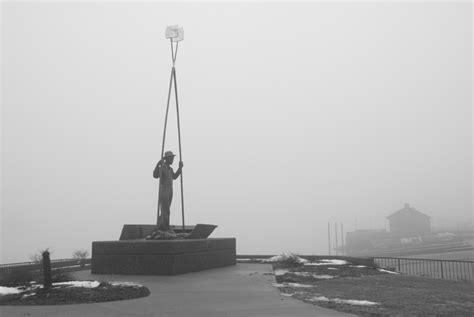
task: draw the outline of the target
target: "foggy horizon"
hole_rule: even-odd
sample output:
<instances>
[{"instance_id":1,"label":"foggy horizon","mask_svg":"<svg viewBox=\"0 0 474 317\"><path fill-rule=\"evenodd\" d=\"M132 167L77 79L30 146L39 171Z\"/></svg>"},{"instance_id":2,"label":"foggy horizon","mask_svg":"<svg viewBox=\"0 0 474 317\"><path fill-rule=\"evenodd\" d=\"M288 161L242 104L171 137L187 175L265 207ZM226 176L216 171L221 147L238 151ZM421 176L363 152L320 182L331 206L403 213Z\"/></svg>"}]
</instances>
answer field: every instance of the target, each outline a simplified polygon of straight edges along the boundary
<instances>
[{"instance_id":1,"label":"foggy horizon","mask_svg":"<svg viewBox=\"0 0 474 317\"><path fill-rule=\"evenodd\" d=\"M164 35L166 26L178 24L184 28L184 41L180 43L176 61L184 168L183 173L186 225L205 223L219 225L210 237L236 237L238 254L276 254L287 252L306 254L327 254L327 223L343 223L345 232L361 229L388 229L387 217L407 204L431 217L431 228L455 228L458 223L473 223L472 157L472 4L468 2L450 3L332 3L320 2L246 3L24 3L2 2L2 159L2 189L0 263L26 261L40 250L50 248L53 258L69 258L78 248L90 251L92 241L118 240L123 224L155 224L159 182L151 176L160 154L171 63L169 42ZM172 98L165 149L178 153L176 117ZM175 181L170 223L181 225L180 182Z\"/></svg>"}]
</instances>

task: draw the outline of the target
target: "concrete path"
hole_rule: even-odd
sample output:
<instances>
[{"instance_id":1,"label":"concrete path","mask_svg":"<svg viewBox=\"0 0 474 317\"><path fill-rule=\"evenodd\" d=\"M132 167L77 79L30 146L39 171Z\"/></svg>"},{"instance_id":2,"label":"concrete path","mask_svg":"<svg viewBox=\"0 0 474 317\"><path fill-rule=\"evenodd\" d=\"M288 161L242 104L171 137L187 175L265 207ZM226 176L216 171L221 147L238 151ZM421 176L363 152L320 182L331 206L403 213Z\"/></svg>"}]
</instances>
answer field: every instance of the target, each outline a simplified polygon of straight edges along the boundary
<instances>
[{"instance_id":1,"label":"concrete path","mask_svg":"<svg viewBox=\"0 0 474 317\"><path fill-rule=\"evenodd\" d=\"M281 296L279 290L271 285L275 282L270 265L256 264L238 264L234 266L175 276L141 276L119 275L93 275L88 271L82 271L74 273L75 277L80 280L123 281L137 282L149 288L151 295L147 297L138 299L91 304L44 306L0 306L0 316L16 316L29 317L46 316L50 317L57 316L147 316L166 317L170 316L191 317L228 316L243 317L248 316L295 317L318 316L352 316L305 303L289 297Z\"/></svg>"}]
</instances>

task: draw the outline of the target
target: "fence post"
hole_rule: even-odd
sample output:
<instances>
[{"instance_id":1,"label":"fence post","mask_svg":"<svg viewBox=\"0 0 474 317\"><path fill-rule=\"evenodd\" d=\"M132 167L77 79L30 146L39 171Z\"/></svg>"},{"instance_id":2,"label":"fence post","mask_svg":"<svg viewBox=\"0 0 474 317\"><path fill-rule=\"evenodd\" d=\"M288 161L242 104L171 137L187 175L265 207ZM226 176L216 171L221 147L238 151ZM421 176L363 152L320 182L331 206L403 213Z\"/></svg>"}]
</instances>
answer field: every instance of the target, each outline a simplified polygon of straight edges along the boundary
<instances>
[{"instance_id":1,"label":"fence post","mask_svg":"<svg viewBox=\"0 0 474 317\"><path fill-rule=\"evenodd\" d=\"M47 250L42 253L43 267L43 275L44 279L43 284L45 289L51 288L52 284L51 264L50 259L50 255L48 251Z\"/></svg>"},{"instance_id":2,"label":"fence post","mask_svg":"<svg viewBox=\"0 0 474 317\"><path fill-rule=\"evenodd\" d=\"M444 279L443 264L442 260L441 262L440 260L441 268L441 278Z\"/></svg>"},{"instance_id":3,"label":"fence post","mask_svg":"<svg viewBox=\"0 0 474 317\"><path fill-rule=\"evenodd\" d=\"M401 272L400 259L399 257L398 260L398 271Z\"/></svg>"}]
</instances>

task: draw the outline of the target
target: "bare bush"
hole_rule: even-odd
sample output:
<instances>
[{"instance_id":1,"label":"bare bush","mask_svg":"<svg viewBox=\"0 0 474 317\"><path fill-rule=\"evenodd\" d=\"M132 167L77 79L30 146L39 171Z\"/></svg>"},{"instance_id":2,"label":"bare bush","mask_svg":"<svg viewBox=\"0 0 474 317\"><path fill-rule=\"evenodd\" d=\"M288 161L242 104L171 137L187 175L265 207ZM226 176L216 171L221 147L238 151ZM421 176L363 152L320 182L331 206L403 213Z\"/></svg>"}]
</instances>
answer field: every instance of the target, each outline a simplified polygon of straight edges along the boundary
<instances>
[{"instance_id":1,"label":"bare bush","mask_svg":"<svg viewBox=\"0 0 474 317\"><path fill-rule=\"evenodd\" d=\"M89 252L87 250L81 249L83 250L76 250L73 254L73 258L76 259L85 259L89 256Z\"/></svg>"},{"instance_id":2,"label":"bare bush","mask_svg":"<svg viewBox=\"0 0 474 317\"><path fill-rule=\"evenodd\" d=\"M40 263L42 260L42 254L39 252L29 256L30 261Z\"/></svg>"},{"instance_id":3,"label":"bare bush","mask_svg":"<svg viewBox=\"0 0 474 317\"><path fill-rule=\"evenodd\" d=\"M34 262L41 263L43 259L43 253L47 251L51 253L51 251L49 251L49 248L47 248L42 250L36 251L38 252L34 254L29 256L30 261Z\"/></svg>"},{"instance_id":4,"label":"bare bush","mask_svg":"<svg viewBox=\"0 0 474 317\"><path fill-rule=\"evenodd\" d=\"M76 250L72 255L74 259L78 259L80 263L80 264L82 268L85 264L85 261L88 257L89 256L89 252L86 250L82 249L80 250Z\"/></svg>"}]
</instances>

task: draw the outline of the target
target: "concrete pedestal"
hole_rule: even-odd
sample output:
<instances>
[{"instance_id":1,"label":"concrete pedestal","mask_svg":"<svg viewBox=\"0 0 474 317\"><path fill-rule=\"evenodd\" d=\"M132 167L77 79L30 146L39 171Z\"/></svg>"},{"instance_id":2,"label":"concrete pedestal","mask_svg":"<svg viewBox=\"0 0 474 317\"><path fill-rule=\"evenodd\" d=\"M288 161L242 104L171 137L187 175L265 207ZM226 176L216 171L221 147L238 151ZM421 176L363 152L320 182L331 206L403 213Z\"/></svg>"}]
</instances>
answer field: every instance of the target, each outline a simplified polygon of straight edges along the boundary
<instances>
[{"instance_id":1,"label":"concrete pedestal","mask_svg":"<svg viewBox=\"0 0 474 317\"><path fill-rule=\"evenodd\" d=\"M96 241L92 243L92 263L91 270L93 274L116 274L139 275L174 275L232 265L236 264L236 242L235 238L210 238L206 239L164 240L132 240L110 241Z\"/></svg>"}]
</instances>

